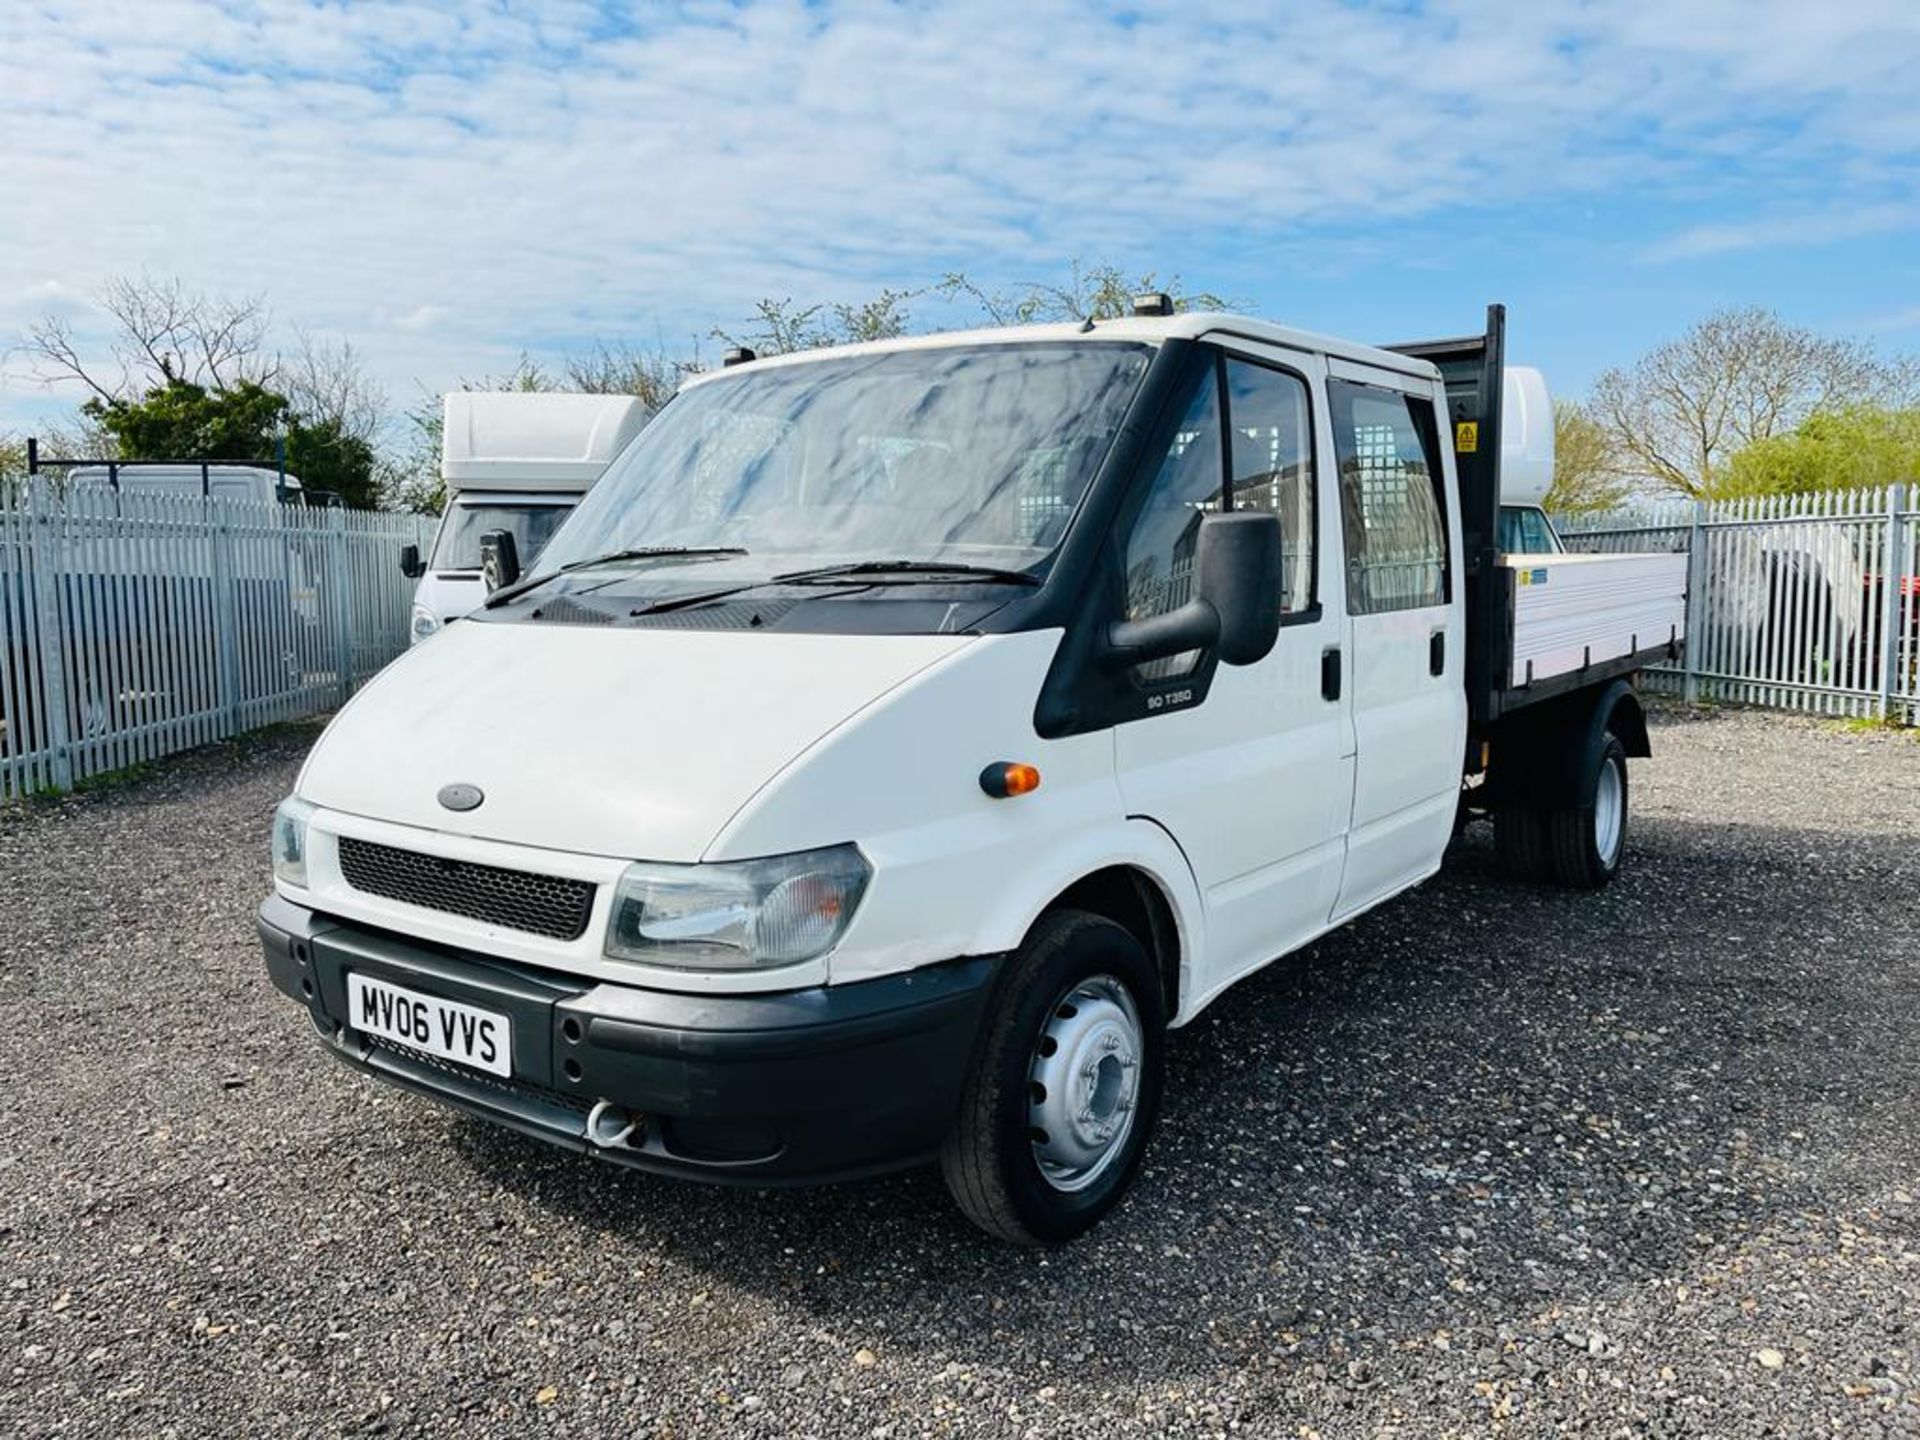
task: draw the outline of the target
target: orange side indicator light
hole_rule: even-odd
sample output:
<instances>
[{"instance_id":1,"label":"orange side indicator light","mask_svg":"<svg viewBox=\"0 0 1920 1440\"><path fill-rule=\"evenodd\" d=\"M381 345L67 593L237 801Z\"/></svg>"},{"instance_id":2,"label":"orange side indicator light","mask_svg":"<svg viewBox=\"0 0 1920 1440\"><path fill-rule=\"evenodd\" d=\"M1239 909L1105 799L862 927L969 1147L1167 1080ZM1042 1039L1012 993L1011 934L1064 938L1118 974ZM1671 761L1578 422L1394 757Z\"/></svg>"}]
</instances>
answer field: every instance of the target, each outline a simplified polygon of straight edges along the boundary
<instances>
[{"instance_id":1,"label":"orange side indicator light","mask_svg":"<svg viewBox=\"0 0 1920 1440\"><path fill-rule=\"evenodd\" d=\"M1018 762L997 762L986 767L980 774L979 782L983 791L992 798L1009 798L1027 794L1037 789L1041 781L1040 770L1029 764Z\"/></svg>"}]
</instances>

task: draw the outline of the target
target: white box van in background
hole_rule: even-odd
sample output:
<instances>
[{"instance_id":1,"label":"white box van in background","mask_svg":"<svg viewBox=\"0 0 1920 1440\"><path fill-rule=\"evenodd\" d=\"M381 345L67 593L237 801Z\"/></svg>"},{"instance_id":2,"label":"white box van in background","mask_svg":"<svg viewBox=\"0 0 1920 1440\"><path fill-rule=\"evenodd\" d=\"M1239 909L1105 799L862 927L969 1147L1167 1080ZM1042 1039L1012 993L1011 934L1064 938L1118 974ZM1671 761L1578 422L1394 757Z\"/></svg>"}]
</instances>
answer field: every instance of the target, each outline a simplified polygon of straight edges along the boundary
<instances>
[{"instance_id":1,"label":"white box van in background","mask_svg":"<svg viewBox=\"0 0 1920 1440\"><path fill-rule=\"evenodd\" d=\"M474 608L486 596L481 569L481 536L498 530L512 534L521 565L530 565L562 521L648 419L647 409L635 397L588 394L460 391L447 394L444 401L442 474L449 500L430 555L424 562L410 546L402 560L406 574L419 580L409 633L415 644Z\"/></svg>"}]
</instances>

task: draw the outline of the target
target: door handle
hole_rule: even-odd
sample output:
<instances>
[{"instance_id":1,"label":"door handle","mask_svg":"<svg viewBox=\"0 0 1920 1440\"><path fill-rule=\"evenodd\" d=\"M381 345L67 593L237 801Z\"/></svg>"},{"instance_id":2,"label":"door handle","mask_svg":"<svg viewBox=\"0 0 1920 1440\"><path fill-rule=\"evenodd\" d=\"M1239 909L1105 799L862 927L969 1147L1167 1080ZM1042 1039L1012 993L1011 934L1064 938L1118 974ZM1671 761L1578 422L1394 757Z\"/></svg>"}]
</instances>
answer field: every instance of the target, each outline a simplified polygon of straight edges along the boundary
<instances>
[{"instance_id":1,"label":"door handle","mask_svg":"<svg viewBox=\"0 0 1920 1440\"><path fill-rule=\"evenodd\" d=\"M1446 663L1446 633L1444 629L1433 630L1430 638L1429 661L1430 674L1437 677L1444 674Z\"/></svg>"},{"instance_id":2,"label":"door handle","mask_svg":"<svg viewBox=\"0 0 1920 1440\"><path fill-rule=\"evenodd\" d=\"M1323 650L1321 670L1321 686L1324 699L1331 702L1340 700L1342 692L1342 655L1339 647L1328 647Z\"/></svg>"}]
</instances>

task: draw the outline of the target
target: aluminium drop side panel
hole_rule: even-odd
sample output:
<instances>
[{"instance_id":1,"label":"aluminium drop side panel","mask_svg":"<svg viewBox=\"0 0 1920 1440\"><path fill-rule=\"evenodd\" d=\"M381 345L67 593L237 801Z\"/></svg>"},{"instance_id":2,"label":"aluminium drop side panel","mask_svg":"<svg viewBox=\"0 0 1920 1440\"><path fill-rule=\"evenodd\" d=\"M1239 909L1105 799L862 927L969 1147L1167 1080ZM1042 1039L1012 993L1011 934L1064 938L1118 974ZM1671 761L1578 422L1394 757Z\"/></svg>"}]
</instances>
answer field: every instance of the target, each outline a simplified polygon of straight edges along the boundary
<instances>
[{"instance_id":1,"label":"aluminium drop side panel","mask_svg":"<svg viewBox=\"0 0 1920 1440\"><path fill-rule=\"evenodd\" d=\"M1517 689L1662 647L1685 638L1688 558L1685 554L1563 554L1503 557L1502 564L1513 573L1514 599L1510 667L1504 683Z\"/></svg>"}]
</instances>

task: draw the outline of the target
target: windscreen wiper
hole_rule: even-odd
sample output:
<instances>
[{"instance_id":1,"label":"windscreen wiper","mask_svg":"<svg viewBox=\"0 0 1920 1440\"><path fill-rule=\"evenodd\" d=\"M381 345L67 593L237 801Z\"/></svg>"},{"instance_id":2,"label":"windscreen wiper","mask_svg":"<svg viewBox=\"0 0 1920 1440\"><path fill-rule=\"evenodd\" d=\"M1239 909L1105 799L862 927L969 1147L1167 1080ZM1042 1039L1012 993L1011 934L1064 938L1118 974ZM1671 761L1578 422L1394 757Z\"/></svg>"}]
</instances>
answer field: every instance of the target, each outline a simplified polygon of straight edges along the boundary
<instances>
[{"instance_id":1,"label":"windscreen wiper","mask_svg":"<svg viewBox=\"0 0 1920 1440\"><path fill-rule=\"evenodd\" d=\"M688 546L654 546L650 547L632 547L568 563L553 570L521 580L490 595L483 604L490 608L524 594L563 574L629 560L647 560L744 556L749 553L745 548L729 546L692 547Z\"/></svg>"},{"instance_id":2,"label":"windscreen wiper","mask_svg":"<svg viewBox=\"0 0 1920 1440\"><path fill-rule=\"evenodd\" d=\"M720 589L664 599L631 610L632 618L655 615L714 602L758 589L785 584L798 585L845 582L860 586L953 583L1012 583L1037 587L1042 581L1029 573L965 563L905 560L899 561L867 561L779 573L767 578Z\"/></svg>"}]
</instances>

